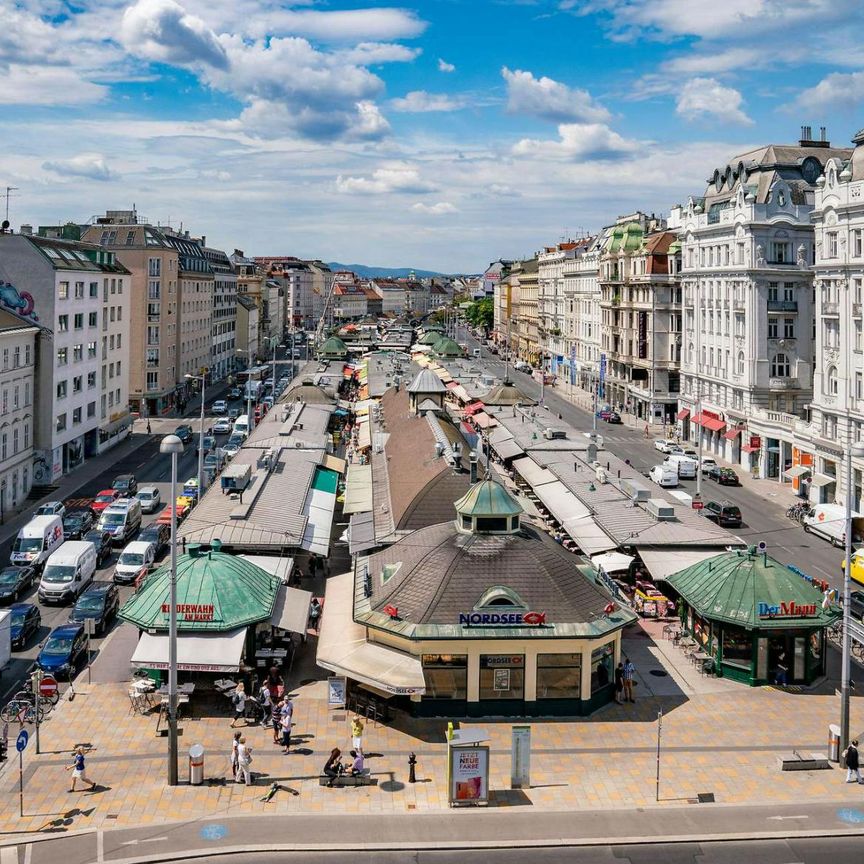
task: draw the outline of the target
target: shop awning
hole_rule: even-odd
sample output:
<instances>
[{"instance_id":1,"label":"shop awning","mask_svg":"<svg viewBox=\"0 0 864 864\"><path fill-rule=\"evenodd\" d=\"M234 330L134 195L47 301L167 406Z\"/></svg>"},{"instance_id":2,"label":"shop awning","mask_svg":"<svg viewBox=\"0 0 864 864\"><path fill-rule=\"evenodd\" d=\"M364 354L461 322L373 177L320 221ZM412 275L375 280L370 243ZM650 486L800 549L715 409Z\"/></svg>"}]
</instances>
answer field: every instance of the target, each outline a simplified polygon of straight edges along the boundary
<instances>
[{"instance_id":1,"label":"shop awning","mask_svg":"<svg viewBox=\"0 0 864 864\"><path fill-rule=\"evenodd\" d=\"M818 473L813 475L810 481L812 486L819 488L821 488L837 482L835 477L825 474Z\"/></svg>"},{"instance_id":2,"label":"shop awning","mask_svg":"<svg viewBox=\"0 0 864 864\"><path fill-rule=\"evenodd\" d=\"M310 605L312 598L312 592L304 590L283 586L277 594L275 607L269 623L280 629L304 635L307 631Z\"/></svg>"},{"instance_id":3,"label":"shop awning","mask_svg":"<svg viewBox=\"0 0 864 864\"><path fill-rule=\"evenodd\" d=\"M484 429L494 428L499 425L497 420L484 412L480 411L473 415L472 420L479 428Z\"/></svg>"},{"instance_id":4,"label":"shop awning","mask_svg":"<svg viewBox=\"0 0 864 864\"><path fill-rule=\"evenodd\" d=\"M471 402L471 397L465 389L463 385L457 384L455 387L451 388L451 392L462 404Z\"/></svg>"},{"instance_id":5,"label":"shop awning","mask_svg":"<svg viewBox=\"0 0 864 864\"><path fill-rule=\"evenodd\" d=\"M242 554L237 556L258 567L279 579L282 583L287 584L290 580L291 573L293 569L294 562L293 558L276 556L248 554Z\"/></svg>"},{"instance_id":6,"label":"shop awning","mask_svg":"<svg viewBox=\"0 0 864 864\"><path fill-rule=\"evenodd\" d=\"M446 389L451 390L459 386L458 382L454 381L451 380L445 384Z\"/></svg>"},{"instance_id":7,"label":"shop awning","mask_svg":"<svg viewBox=\"0 0 864 864\"><path fill-rule=\"evenodd\" d=\"M811 472L811 466L796 465L785 471L783 475L785 479L797 479Z\"/></svg>"},{"instance_id":8,"label":"shop awning","mask_svg":"<svg viewBox=\"0 0 864 864\"><path fill-rule=\"evenodd\" d=\"M372 512L362 512L351 515L348 532L349 554L354 555L375 547L376 543L374 523L374 516Z\"/></svg>"},{"instance_id":9,"label":"shop awning","mask_svg":"<svg viewBox=\"0 0 864 864\"><path fill-rule=\"evenodd\" d=\"M358 449L364 449L371 448L372 444L371 433L371 426L367 418L366 422L360 422L358 428Z\"/></svg>"},{"instance_id":10,"label":"shop awning","mask_svg":"<svg viewBox=\"0 0 864 864\"><path fill-rule=\"evenodd\" d=\"M346 469L346 461L339 457L329 454L325 454L322 461L322 467L335 471L340 474L344 474Z\"/></svg>"},{"instance_id":11,"label":"shop awning","mask_svg":"<svg viewBox=\"0 0 864 864\"><path fill-rule=\"evenodd\" d=\"M699 414L694 414L691 418L691 422L695 425L700 425L702 416L700 412Z\"/></svg>"},{"instance_id":12,"label":"shop awning","mask_svg":"<svg viewBox=\"0 0 864 864\"><path fill-rule=\"evenodd\" d=\"M529 457L526 457L514 460L512 466L529 485L534 489L545 483L557 482L558 478L549 470L540 466Z\"/></svg>"},{"instance_id":13,"label":"shop awning","mask_svg":"<svg viewBox=\"0 0 864 864\"><path fill-rule=\"evenodd\" d=\"M591 563L598 571L602 569L606 574L611 574L628 571L635 558L631 556L616 552L610 552L598 555L591 556Z\"/></svg>"},{"instance_id":14,"label":"shop awning","mask_svg":"<svg viewBox=\"0 0 864 864\"><path fill-rule=\"evenodd\" d=\"M467 405L463 410L464 416L470 416L473 414L483 410L485 406L483 402L479 401L475 401Z\"/></svg>"},{"instance_id":15,"label":"shop awning","mask_svg":"<svg viewBox=\"0 0 864 864\"><path fill-rule=\"evenodd\" d=\"M224 633L179 633L177 639L177 649L178 667L179 671L196 671L226 673L235 673L239 670L247 629L246 627ZM152 634L145 631L141 633L139 641L131 659L132 665L138 668L168 669L169 639L167 633Z\"/></svg>"},{"instance_id":16,"label":"shop awning","mask_svg":"<svg viewBox=\"0 0 864 864\"><path fill-rule=\"evenodd\" d=\"M501 459L508 459L520 457L525 455L525 451L518 445L514 439L509 439L493 445L493 448Z\"/></svg>"},{"instance_id":17,"label":"shop awning","mask_svg":"<svg viewBox=\"0 0 864 864\"><path fill-rule=\"evenodd\" d=\"M563 524L567 519L580 519L591 515L591 511L560 481L540 485L536 490L536 495L558 522Z\"/></svg>"},{"instance_id":18,"label":"shop awning","mask_svg":"<svg viewBox=\"0 0 864 864\"><path fill-rule=\"evenodd\" d=\"M365 628L353 620L354 573L346 573L332 577L328 581L318 640L316 662L323 668L394 695L425 693L425 680L419 658L373 642L367 642Z\"/></svg>"},{"instance_id":19,"label":"shop awning","mask_svg":"<svg viewBox=\"0 0 864 864\"><path fill-rule=\"evenodd\" d=\"M677 419L680 420L686 419L690 414L690 410L685 408L679 411L676 416Z\"/></svg>"},{"instance_id":20,"label":"shop awning","mask_svg":"<svg viewBox=\"0 0 864 864\"><path fill-rule=\"evenodd\" d=\"M757 452L761 449L761 445L754 445L749 443L741 446L741 452L750 453Z\"/></svg>"},{"instance_id":21,"label":"shop awning","mask_svg":"<svg viewBox=\"0 0 864 864\"><path fill-rule=\"evenodd\" d=\"M303 513L307 518L301 548L315 554L325 556L329 555L330 536L335 506L338 474L318 466L304 504Z\"/></svg>"},{"instance_id":22,"label":"shop awning","mask_svg":"<svg viewBox=\"0 0 864 864\"><path fill-rule=\"evenodd\" d=\"M586 517L566 519L562 524L564 529L585 554L589 556L617 549L618 544L610 538L591 516Z\"/></svg>"},{"instance_id":23,"label":"shop awning","mask_svg":"<svg viewBox=\"0 0 864 864\"><path fill-rule=\"evenodd\" d=\"M373 492L372 469L371 464L361 465L352 463L348 468L345 489L343 508L343 513L350 514L365 511L371 511L373 507Z\"/></svg>"},{"instance_id":24,"label":"shop awning","mask_svg":"<svg viewBox=\"0 0 864 864\"><path fill-rule=\"evenodd\" d=\"M686 549L657 550L639 549L640 557L654 580L665 580L671 575L713 557L724 553L725 549L704 550Z\"/></svg>"},{"instance_id":25,"label":"shop awning","mask_svg":"<svg viewBox=\"0 0 864 864\"><path fill-rule=\"evenodd\" d=\"M727 424L723 421L715 418L703 415L701 417L701 423L702 427L714 432L718 432L726 428Z\"/></svg>"},{"instance_id":26,"label":"shop awning","mask_svg":"<svg viewBox=\"0 0 864 864\"><path fill-rule=\"evenodd\" d=\"M742 430L739 428L733 428L726 431L723 435L724 439L731 440L735 440L740 434Z\"/></svg>"}]
</instances>

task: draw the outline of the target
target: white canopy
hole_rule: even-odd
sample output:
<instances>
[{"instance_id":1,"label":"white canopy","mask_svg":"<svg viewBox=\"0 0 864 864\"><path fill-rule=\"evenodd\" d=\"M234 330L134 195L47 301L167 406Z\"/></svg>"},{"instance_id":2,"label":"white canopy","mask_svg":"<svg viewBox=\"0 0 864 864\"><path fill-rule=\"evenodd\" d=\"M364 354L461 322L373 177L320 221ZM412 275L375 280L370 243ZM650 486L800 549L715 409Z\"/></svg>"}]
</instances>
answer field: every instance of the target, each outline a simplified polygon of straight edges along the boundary
<instances>
[{"instance_id":1,"label":"white canopy","mask_svg":"<svg viewBox=\"0 0 864 864\"><path fill-rule=\"evenodd\" d=\"M273 613L270 620L272 625L281 629L305 635L307 631L312 592L304 590L283 586L278 591Z\"/></svg>"},{"instance_id":2,"label":"white canopy","mask_svg":"<svg viewBox=\"0 0 864 864\"><path fill-rule=\"evenodd\" d=\"M628 571L635 557L612 551L602 554L591 556L592 565L599 571L601 569L608 574L612 574L617 572Z\"/></svg>"},{"instance_id":3,"label":"white canopy","mask_svg":"<svg viewBox=\"0 0 864 864\"><path fill-rule=\"evenodd\" d=\"M639 555L652 577L656 580L665 580L671 575L715 556L722 554L726 549L717 548L713 549L639 549Z\"/></svg>"},{"instance_id":4,"label":"white canopy","mask_svg":"<svg viewBox=\"0 0 864 864\"><path fill-rule=\"evenodd\" d=\"M536 488L535 493L543 504L557 520L563 524L564 520L583 518L591 515L590 509L586 506L560 481L546 483Z\"/></svg>"},{"instance_id":5,"label":"white canopy","mask_svg":"<svg viewBox=\"0 0 864 864\"><path fill-rule=\"evenodd\" d=\"M248 628L244 628L223 633L179 633L177 640L178 670L183 671L197 671L227 673L238 672ZM135 666L141 668L168 669L169 644L168 633L151 634L143 631L130 662Z\"/></svg>"},{"instance_id":6,"label":"white canopy","mask_svg":"<svg viewBox=\"0 0 864 864\"><path fill-rule=\"evenodd\" d=\"M586 517L565 519L562 524L564 529L586 555L591 555L616 549L618 544L608 536L605 532L596 522L593 517L587 516Z\"/></svg>"},{"instance_id":7,"label":"white canopy","mask_svg":"<svg viewBox=\"0 0 864 864\"><path fill-rule=\"evenodd\" d=\"M512 465L521 476L535 491L538 486L544 484L558 481L558 478L552 472L545 468L541 468L534 460L527 456L513 461Z\"/></svg>"},{"instance_id":8,"label":"white canopy","mask_svg":"<svg viewBox=\"0 0 864 864\"><path fill-rule=\"evenodd\" d=\"M343 513L347 515L357 512L371 511L373 507L373 490L372 467L370 463L364 465L353 463L348 468L345 489L345 498L343 506Z\"/></svg>"}]
</instances>

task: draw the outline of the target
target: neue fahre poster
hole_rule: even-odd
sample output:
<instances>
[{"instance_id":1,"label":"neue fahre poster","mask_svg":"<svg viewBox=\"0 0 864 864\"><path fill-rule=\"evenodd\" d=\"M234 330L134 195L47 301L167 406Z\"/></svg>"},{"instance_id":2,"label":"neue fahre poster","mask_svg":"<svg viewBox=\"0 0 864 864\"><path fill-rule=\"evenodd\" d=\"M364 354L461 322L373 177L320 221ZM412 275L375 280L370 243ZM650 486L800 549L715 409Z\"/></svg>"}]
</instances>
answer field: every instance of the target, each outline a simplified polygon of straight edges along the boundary
<instances>
[{"instance_id":1,"label":"neue fahre poster","mask_svg":"<svg viewBox=\"0 0 864 864\"><path fill-rule=\"evenodd\" d=\"M488 803L489 746L451 746L450 751L450 802L457 804L469 804Z\"/></svg>"}]
</instances>

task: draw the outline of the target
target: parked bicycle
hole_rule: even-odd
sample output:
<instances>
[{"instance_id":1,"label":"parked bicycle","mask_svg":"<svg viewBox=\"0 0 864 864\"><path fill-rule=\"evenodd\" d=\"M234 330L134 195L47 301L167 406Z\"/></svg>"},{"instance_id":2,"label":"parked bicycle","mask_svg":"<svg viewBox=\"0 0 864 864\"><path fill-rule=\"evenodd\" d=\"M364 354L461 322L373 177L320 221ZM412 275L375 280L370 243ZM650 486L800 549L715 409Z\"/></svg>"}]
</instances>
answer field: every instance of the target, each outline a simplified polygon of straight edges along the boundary
<instances>
[{"instance_id":1,"label":"parked bicycle","mask_svg":"<svg viewBox=\"0 0 864 864\"><path fill-rule=\"evenodd\" d=\"M37 707L32 701L26 700L16 700L12 699L0 712L0 718L5 722L11 723L15 722L20 723L34 723L38 720L41 723L44 717L44 709L40 706Z\"/></svg>"},{"instance_id":2,"label":"parked bicycle","mask_svg":"<svg viewBox=\"0 0 864 864\"><path fill-rule=\"evenodd\" d=\"M11 701L26 701L34 704L38 702L44 713L50 713L55 706L58 700L47 697L40 694L37 701L30 689L22 689L14 694Z\"/></svg>"},{"instance_id":3,"label":"parked bicycle","mask_svg":"<svg viewBox=\"0 0 864 864\"><path fill-rule=\"evenodd\" d=\"M800 502L790 506L786 512L786 517L795 521L802 522L803 518L809 511L809 505L805 502Z\"/></svg>"}]
</instances>

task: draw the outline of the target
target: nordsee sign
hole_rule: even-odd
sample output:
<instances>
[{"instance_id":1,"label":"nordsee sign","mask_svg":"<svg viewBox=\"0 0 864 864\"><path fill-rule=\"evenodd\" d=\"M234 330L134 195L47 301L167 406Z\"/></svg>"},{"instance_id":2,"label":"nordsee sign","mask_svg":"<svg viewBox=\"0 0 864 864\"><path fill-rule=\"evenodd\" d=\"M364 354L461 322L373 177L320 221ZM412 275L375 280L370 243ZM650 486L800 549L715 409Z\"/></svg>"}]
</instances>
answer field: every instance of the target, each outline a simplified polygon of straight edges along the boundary
<instances>
[{"instance_id":1,"label":"nordsee sign","mask_svg":"<svg viewBox=\"0 0 864 864\"><path fill-rule=\"evenodd\" d=\"M815 617L817 614L817 604L801 604L794 601L791 601L778 604L771 604L764 602L758 603L758 616L761 618L786 618Z\"/></svg>"},{"instance_id":2,"label":"nordsee sign","mask_svg":"<svg viewBox=\"0 0 864 864\"><path fill-rule=\"evenodd\" d=\"M499 613L479 612L459 613L459 625L464 626L546 626L546 612L503 612Z\"/></svg>"}]
</instances>

